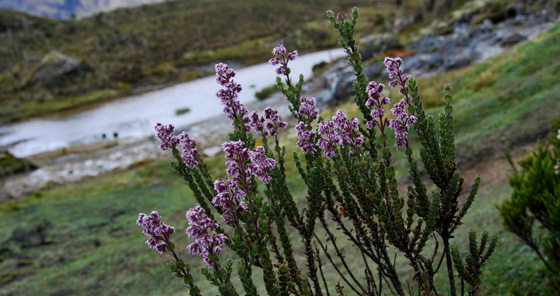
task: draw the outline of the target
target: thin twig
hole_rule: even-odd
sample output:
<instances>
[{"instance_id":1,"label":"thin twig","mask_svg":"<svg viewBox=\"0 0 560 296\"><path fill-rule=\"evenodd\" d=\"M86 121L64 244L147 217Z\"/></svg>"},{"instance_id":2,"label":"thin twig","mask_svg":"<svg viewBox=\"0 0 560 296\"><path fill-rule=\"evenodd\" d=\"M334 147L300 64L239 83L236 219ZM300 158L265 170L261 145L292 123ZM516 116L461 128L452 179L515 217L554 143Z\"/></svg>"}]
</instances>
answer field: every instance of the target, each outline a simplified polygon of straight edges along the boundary
<instances>
[{"instance_id":1,"label":"thin twig","mask_svg":"<svg viewBox=\"0 0 560 296\"><path fill-rule=\"evenodd\" d=\"M319 251L315 242L315 246L317 257L319 271L324 284L327 296L330 296L330 294L326 281L324 274L323 275L322 264L320 258Z\"/></svg>"},{"instance_id":2,"label":"thin twig","mask_svg":"<svg viewBox=\"0 0 560 296\"><path fill-rule=\"evenodd\" d=\"M314 236L318 239L316 240L319 244L319 245L325 254L327 258L331 264L344 281L349 285L351 289L359 295L362 295L346 278L344 275L337 266L332 259L332 258L322 243L317 237L316 235ZM363 290L361 291L364 291L362 287L359 287Z\"/></svg>"}]
</instances>

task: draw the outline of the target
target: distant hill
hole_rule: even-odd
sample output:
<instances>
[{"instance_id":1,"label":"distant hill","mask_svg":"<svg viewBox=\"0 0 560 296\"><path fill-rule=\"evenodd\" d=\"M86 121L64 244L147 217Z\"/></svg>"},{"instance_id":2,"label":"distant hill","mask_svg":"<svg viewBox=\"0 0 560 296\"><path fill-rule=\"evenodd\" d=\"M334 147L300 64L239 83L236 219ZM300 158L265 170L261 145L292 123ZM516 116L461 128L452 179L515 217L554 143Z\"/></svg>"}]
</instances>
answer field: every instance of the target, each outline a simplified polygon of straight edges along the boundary
<instances>
[{"instance_id":1,"label":"distant hill","mask_svg":"<svg viewBox=\"0 0 560 296\"><path fill-rule=\"evenodd\" d=\"M118 9L81 18L63 20L31 15L22 12L0 8L0 100L0 124L93 103L146 90L158 86L190 80L213 74L213 63L220 62L248 65L266 61L271 57L271 49L282 41L289 50L297 49L302 53L336 46L337 35L325 17L325 10L346 11L355 5L361 6L361 24L359 32L375 33L388 31L394 9L394 0L390 0L391 6L378 7L370 0L189 0L47 0L60 6L70 7L74 1L81 3L138 3L150 1L163 1L155 4ZM0 4L23 5L40 0L0 0ZM74 9L83 9L84 4L75 4ZM54 4L46 8L58 7Z\"/></svg>"},{"instance_id":2,"label":"distant hill","mask_svg":"<svg viewBox=\"0 0 560 296\"><path fill-rule=\"evenodd\" d=\"M91 15L98 12L104 11L108 11L120 8L137 6L145 4L150 4L169 1L170 0L0 0L0 8L3 8L21 11L35 15L51 18L64 19L68 19L73 16L80 17Z\"/></svg>"}]
</instances>

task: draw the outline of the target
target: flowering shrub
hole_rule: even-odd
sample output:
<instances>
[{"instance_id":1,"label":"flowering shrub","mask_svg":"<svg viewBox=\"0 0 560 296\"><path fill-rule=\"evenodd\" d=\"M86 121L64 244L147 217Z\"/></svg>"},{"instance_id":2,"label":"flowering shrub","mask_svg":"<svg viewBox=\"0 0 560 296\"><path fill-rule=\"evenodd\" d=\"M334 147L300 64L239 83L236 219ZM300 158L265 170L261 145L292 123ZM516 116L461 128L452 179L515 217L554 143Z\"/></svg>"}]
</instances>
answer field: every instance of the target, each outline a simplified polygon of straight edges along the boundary
<instances>
[{"instance_id":1,"label":"flowering shrub","mask_svg":"<svg viewBox=\"0 0 560 296\"><path fill-rule=\"evenodd\" d=\"M557 295L560 288L560 226L560 116L555 123L555 132L544 146L538 143L535 151L529 153L518 162L522 171L518 171L508 155L513 171L512 175L508 178L513 190L511 198L504 201L498 206L502 217L505 229L515 234L538 255L547 270L549 279L547 295Z\"/></svg>"},{"instance_id":2,"label":"flowering shrub","mask_svg":"<svg viewBox=\"0 0 560 296\"><path fill-rule=\"evenodd\" d=\"M198 204L186 213L189 224L187 234L196 240L186 248L193 255L202 256L206 265L201 268L201 273L225 295L238 295L239 288L231 282L234 264L245 294L257 295L253 274L255 268L262 269L262 285L269 295L329 295L331 290L339 294L382 295L390 293L398 295L413 294L439 295L434 279L445 260L451 295L463 294L466 288L471 295L475 295L480 284L481 268L496 246L498 237L491 238L485 231L479 243L474 232L469 235L468 255L465 264L457 246L450 241L473 202L480 184L480 177L476 178L467 197L460 203L464 181L455 161L452 97L450 85L444 86L446 109L439 117L439 129L434 119L424 111L415 79L403 72L401 58L386 58L385 63L391 80L390 87L399 88L402 99L390 109L394 117L385 117L385 110L392 100L383 95L384 85L366 79L353 34L359 12L356 7L348 19L342 13L335 17L332 11L327 12L328 19L340 34L339 42L346 52L355 74L355 101L362 114L362 118L350 117L339 109L331 119L321 117L315 98L301 97L303 76L296 82L291 78L289 64L297 59L297 51L289 53L282 44L274 48L270 64L276 66L277 84L287 98L291 114L298 122L295 128L299 152L293 152L293 162L307 188L306 205L298 204L286 182L286 147L281 145L278 130L287 128L287 123L280 120L277 110L267 107L262 117L257 112L249 113L236 97L243 87L234 81L235 72L224 64L216 64L216 80L223 87L217 93L234 128L229 141L222 145L226 160L226 177L213 179L195 146L196 142L185 133L175 137L173 126L158 124L156 130L163 150L171 149L174 159L171 164L192 189ZM193 281L189 264L177 256L167 226L163 227L156 213L152 222L145 222L147 215L140 214L139 223L151 237L148 244L161 252L170 252L175 261L168 265L173 272L184 280L192 295L200 295L200 290ZM406 157L413 182L405 188L399 188L392 160L393 147L389 144L389 130L394 130L396 151ZM354 245L353 251L363 263L360 269L351 269L338 238L345 238ZM420 157L428 177L423 178L408 138L411 126L416 130L420 144ZM296 261L292 237L289 233L297 234L302 243L304 262ZM409 277L395 265L396 256L402 256L414 271ZM228 258L225 262L219 256L225 244L239 257L235 262ZM328 285L325 275L327 269L338 276L340 282ZM256 146L256 137L262 138L262 146ZM224 229L217 222L223 221Z\"/></svg>"}]
</instances>

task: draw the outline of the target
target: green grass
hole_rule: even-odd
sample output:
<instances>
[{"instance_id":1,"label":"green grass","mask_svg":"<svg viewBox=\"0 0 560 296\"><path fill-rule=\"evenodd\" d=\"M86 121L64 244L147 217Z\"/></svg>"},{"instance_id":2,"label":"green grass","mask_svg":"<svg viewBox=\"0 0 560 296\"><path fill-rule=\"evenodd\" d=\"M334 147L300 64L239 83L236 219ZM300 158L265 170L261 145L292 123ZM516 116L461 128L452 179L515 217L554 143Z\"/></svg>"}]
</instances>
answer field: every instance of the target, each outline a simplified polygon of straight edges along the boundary
<instances>
[{"instance_id":1,"label":"green grass","mask_svg":"<svg viewBox=\"0 0 560 296\"><path fill-rule=\"evenodd\" d=\"M138 213L157 209L166 222L176 227L178 235L174 235L174 243L185 248L191 241L183 234L188 224L183 214L196 203L188 187L172 171L167 162L161 161L133 171L103 178L82 184L65 186L39 193L20 201L0 205L0 216L4 217L0 230L0 295L46 295L62 293L89 295L147 295L172 294L183 290L182 284L166 270L165 264L170 258L159 255L143 243L147 238L141 234L141 228L134 223ZM223 156L207 160L214 176L223 173ZM32 235L39 225L46 225L45 237L48 244L39 245ZM301 180L291 171L292 176L288 181L297 194L302 195ZM213 288L200 277L200 285L206 291ZM28 240L15 239L18 233L28 233ZM194 265L199 267L202 261L194 257ZM178 253L186 256L187 251L181 248Z\"/></svg>"},{"instance_id":2,"label":"green grass","mask_svg":"<svg viewBox=\"0 0 560 296\"><path fill-rule=\"evenodd\" d=\"M75 109L78 107L91 105L95 103L99 103L117 97L121 92L117 90L109 89L102 89L98 90L95 90L83 95L61 98L53 98L46 101L39 101L33 100L14 104L9 107L5 106L0 107L0 117L2 117L1 123L11 122L23 118L30 118L47 115L47 114L51 115L55 112L60 112ZM41 96L42 92L38 92L37 95Z\"/></svg>"},{"instance_id":3,"label":"green grass","mask_svg":"<svg viewBox=\"0 0 560 296\"><path fill-rule=\"evenodd\" d=\"M276 85L271 85L266 87L256 92L255 95L256 98L261 101L266 99L270 97L275 93L280 92L280 91Z\"/></svg>"}]
</instances>

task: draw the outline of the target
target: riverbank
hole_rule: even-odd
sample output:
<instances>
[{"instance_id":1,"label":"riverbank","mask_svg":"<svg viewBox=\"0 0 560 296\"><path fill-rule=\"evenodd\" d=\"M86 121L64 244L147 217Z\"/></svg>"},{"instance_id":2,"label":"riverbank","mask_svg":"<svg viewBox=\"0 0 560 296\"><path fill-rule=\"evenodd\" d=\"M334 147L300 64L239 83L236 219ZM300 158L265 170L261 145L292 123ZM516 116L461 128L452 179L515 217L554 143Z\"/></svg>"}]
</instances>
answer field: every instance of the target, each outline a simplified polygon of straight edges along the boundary
<instances>
[{"instance_id":1,"label":"riverbank","mask_svg":"<svg viewBox=\"0 0 560 296\"><path fill-rule=\"evenodd\" d=\"M40 167L34 171L9 177L4 180L0 187L0 203L16 200L29 195L61 185L95 179L100 176L113 173L124 172L139 166L166 158L168 155L160 150L153 136L141 139L106 140L99 142L32 155L24 159ZM197 139L197 146L204 155L211 157L221 153L221 144L226 141L231 130L231 121L224 116L219 115L200 122L178 128L178 130L187 130L190 136ZM278 109L281 117L290 121L290 127L295 126L295 122L291 119L285 99L281 94L277 93L265 101L254 102L247 107L252 111L261 112L267 105Z\"/></svg>"}]
</instances>

